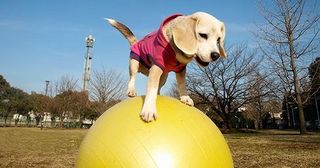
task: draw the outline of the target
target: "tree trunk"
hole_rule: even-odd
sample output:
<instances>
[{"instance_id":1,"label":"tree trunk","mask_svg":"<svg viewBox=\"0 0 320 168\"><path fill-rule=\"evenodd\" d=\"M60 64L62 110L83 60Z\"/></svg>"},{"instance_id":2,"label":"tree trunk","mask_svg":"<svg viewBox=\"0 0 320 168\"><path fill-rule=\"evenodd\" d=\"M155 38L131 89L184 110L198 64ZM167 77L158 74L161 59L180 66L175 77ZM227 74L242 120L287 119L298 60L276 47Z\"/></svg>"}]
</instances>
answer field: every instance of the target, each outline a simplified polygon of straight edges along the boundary
<instances>
[{"instance_id":1,"label":"tree trunk","mask_svg":"<svg viewBox=\"0 0 320 168\"><path fill-rule=\"evenodd\" d=\"M305 125L305 121L303 108L303 104L302 104L300 88L299 84L299 80L295 64L295 55L293 46L293 35L294 34L290 33L288 37L289 44L290 50L290 62L293 74L294 80L294 88L295 92L296 102L298 106L299 115L300 127L300 134L305 134L307 133ZM291 28L289 25L288 29L291 30ZM292 31L288 31L290 32Z\"/></svg>"},{"instance_id":2,"label":"tree trunk","mask_svg":"<svg viewBox=\"0 0 320 168\"><path fill-rule=\"evenodd\" d=\"M82 128L83 127L83 123L84 117L83 119L81 114L79 114L79 128Z\"/></svg>"},{"instance_id":3,"label":"tree trunk","mask_svg":"<svg viewBox=\"0 0 320 168\"><path fill-rule=\"evenodd\" d=\"M232 123L228 114L224 112L220 112L222 113L218 115L222 118L224 125L223 123L223 128L225 133L229 133L234 131L232 127Z\"/></svg>"},{"instance_id":4,"label":"tree trunk","mask_svg":"<svg viewBox=\"0 0 320 168\"><path fill-rule=\"evenodd\" d=\"M62 128L63 128L63 121L64 117L63 119L62 115L60 115L60 120L59 127Z\"/></svg>"},{"instance_id":5,"label":"tree trunk","mask_svg":"<svg viewBox=\"0 0 320 168\"><path fill-rule=\"evenodd\" d=\"M18 125L19 120L20 116L20 114L18 114L18 118L15 119L15 127L19 126Z\"/></svg>"},{"instance_id":6,"label":"tree trunk","mask_svg":"<svg viewBox=\"0 0 320 168\"><path fill-rule=\"evenodd\" d=\"M6 128L7 124L7 117L5 117L4 120L4 125Z\"/></svg>"},{"instance_id":7,"label":"tree trunk","mask_svg":"<svg viewBox=\"0 0 320 168\"><path fill-rule=\"evenodd\" d=\"M55 125L55 116L54 116L52 117L51 118L51 127L53 128L57 127Z\"/></svg>"},{"instance_id":8,"label":"tree trunk","mask_svg":"<svg viewBox=\"0 0 320 168\"><path fill-rule=\"evenodd\" d=\"M228 113L224 112L225 115L224 116L222 119L223 119L225 124L224 125L224 126L226 130L226 132L233 132L234 130L232 126L231 118L230 117Z\"/></svg>"},{"instance_id":9,"label":"tree trunk","mask_svg":"<svg viewBox=\"0 0 320 168\"><path fill-rule=\"evenodd\" d=\"M230 132L234 132L236 130L232 127L232 123L229 117L227 120L227 128Z\"/></svg>"},{"instance_id":10,"label":"tree trunk","mask_svg":"<svg viewBox=\"0 0 320 168\"><path fill-rule=\"evenodd\" d=\"M259 124L260 126L260 121L258 120L254 120L254 124L255 130L259 130L260 129Z\"/></svg>"},{"instance_id":11,"label":"tree trunk","mask_svg":"<svg viewBox=\"0 0 320 168\"><path fill-rule=\"evenodd\" d=\"M262 117L262 109L261 105L262 107L261 103L259 103L258 116L257 125L257 129L259 129L259 130L263 128Z\"/></svg>"},{"instance_id":12,"label":"tree trunk","mask_svg":"<svg viewBox=\"0 0 320 168\"><path fill-rule=\"evenodd\" d=\"M305 121L303 107L300 94L297 94L297 101L299 113L299 117L300 129L300 134L306 134L307 132L305 125Z\"/></svg>"}]
</instances>

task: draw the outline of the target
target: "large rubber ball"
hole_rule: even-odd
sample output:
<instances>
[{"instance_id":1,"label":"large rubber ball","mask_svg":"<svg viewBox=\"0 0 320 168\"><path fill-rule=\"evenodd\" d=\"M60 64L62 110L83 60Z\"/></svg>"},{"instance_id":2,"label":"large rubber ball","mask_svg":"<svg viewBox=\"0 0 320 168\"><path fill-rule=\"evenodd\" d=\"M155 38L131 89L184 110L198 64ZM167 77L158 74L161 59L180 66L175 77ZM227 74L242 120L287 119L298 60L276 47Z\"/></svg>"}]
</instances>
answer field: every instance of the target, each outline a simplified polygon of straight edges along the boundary
<instances>
[{"instance_id":1,"label":"large rubber ball","mask_svg":"<svg viewBox=\"0 0 320 168\"><path fill-rule=\"evenodd\" d=\"M233 162L231 154L227 144L222 134L212 121L204 114L193 107L188 106L173 98L162 96L157 96L157 102L158 120L148 123L143 122L139 115L144 101L144 97L129 98L119 103L108 110L102 115L90 129L82 142L76 164L77 167L90 168L106 167L113 168L121 167L126 168L184 168L188 167L193 168L222 168L233 167Z\"/></svg>"}]
</instances>

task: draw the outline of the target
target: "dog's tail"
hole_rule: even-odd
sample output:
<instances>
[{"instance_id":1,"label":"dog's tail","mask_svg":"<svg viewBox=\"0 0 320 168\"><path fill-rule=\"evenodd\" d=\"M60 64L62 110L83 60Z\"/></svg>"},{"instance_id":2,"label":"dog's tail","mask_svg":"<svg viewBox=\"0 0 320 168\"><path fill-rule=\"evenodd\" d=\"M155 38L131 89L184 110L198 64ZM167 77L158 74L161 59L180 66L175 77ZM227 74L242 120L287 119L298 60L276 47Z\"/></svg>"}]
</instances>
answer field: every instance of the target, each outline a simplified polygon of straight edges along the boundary
<instances>
[{"instance_id":1,"label":"dog's tail","mask_svg":"<svg viewBox=\"0 0 320 168\"><path fill-rule=\"evenodd\" d=\"M129 28L123 24L112 19L106 18L104 19L106 20L114 27L122 33L122 34L128 41L130 45L131 46L139 40L137 39Z\"/></svg>"}]
</instances>

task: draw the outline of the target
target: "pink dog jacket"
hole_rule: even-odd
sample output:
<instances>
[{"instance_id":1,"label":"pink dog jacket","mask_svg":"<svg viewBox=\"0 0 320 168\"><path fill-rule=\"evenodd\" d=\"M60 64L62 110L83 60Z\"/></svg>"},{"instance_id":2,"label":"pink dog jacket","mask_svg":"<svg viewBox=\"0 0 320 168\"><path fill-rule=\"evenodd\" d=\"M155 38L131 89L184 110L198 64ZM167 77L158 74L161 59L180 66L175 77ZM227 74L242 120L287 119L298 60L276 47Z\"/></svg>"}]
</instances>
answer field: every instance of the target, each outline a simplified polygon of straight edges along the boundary
<instances>
[{"instance_id":1,"label":"pink dog jacket","mask_svg":"<svg viewBox=\"0 0 320 168\"><path fill-rule=\"evenodd\" d=\"M162 29L164 25L173 19L179 16L181 16L181 14L176 14L166 18L162 23L159 29L151 33L146 36L141 40L131 46L131 51L130 58L135 59L148 68L150 68L154 64L158 66L166 73L173 71L176 72L180 72L184 70L186 66L185 64L182 64L177 61L174 50L172 49L170 45L166 40L162 32Z\"/></svg>"}]
</instances>

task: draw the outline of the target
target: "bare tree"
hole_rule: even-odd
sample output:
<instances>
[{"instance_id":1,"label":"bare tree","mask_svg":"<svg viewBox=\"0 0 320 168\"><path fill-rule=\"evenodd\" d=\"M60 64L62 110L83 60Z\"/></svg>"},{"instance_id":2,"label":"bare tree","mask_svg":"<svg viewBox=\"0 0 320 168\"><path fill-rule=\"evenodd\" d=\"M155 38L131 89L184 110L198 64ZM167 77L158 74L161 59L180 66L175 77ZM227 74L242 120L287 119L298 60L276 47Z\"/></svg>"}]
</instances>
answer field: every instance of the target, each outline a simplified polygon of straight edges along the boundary
<instances>
[{"instance_id":1,"label":"bare tree","mask_svg":"<svg viewBox=\"0 0 320 168\"><path fill-rule=\"evenodd\" d=\"M55 83L55 95L61 94L62 93L66 91L75 91L77 89L78 85L78 80L73 77L70 77L69 75L65 75L63 76L56 82Z\"/></svg>"},{"instance_id":2,"label":"bare tree","mask_svg":"<svg viewBox=\"0 0 320 168\"><path fill-rule=\"evenodd\" d=\"M267 114L271 114L273 116L274 113L278 113L282 110L280 105L278 104L281 104L282 99L280 99L271 91L270 86L273 82L268 78L266 77L269 75L263 75L259 73L255 74L249 78L255 84L254 86L250 86L250 88L248 92L249 97L252 97L252 101L248 103L243 111L243 114L248 118L253 120L254 122L255 128L258 129L263 128L263 119Z\"/></svg>"},{"instance_id":3,"label":"bare tree","mask_svg":"<svg viewBox=\"0 0 320 168\"><path fill-rule=\"evenodd\" d=\"M257 74L251 77L250 76L250 80L257 80L256 85L252 87L249 88L252 88L248 90L248 95L252 97L252 96L256 97L252 101L247 104L245 110L243 111L247 117L253 120L254 122L255 128L258 129L262 128L262 118L263 116L266 112L264 108L264 97L260 96L256 96L262 94L264 87L263 89L263 84L264 80L260 78L264 78L258 73Z\"/></svg>"},{"instance_id":4,"label":"bare tree","mask_svg":"<svg viewBox=\"0 0 320 168\"><path fill-rule=\"evenodd\" d=\"M76 118L80 119L80 123L81 123L83 118L85 117L84 114L87 110L91 110L88 108L90 103L88 97L87 92L83 91L79 92L77 91L67 90L69 91L65 91L60 94L56 95L53 101L54 101L51 108L51 115L53 120L55 120L55 116L60 118L60 127L64 126L63 125L64 119Z\"/></svg>"},{"instance_id":5,"label":"bare tree","mask_svg":"<svg viewBox=\"0 0 320 168\"><path fill-rule=\"evenodd\" d=\"M107 71L103 70L101 72L95 71L93 71L93 75L91 80L90 83L90 96L94 101L99 102L99 104L103 105L104 106L98 110L102 112L119 100L123 99L125 97L126 83L123 74L112 70Z\"/></svg>"},{"instance_id":6,"label":"bare tree","mask_svg":"<svg viewBox=\"0 0 320 168\"><path fill-rule=\"evenodd\" d=\"M302 0L274 0L273 3L272 8L266 9L261 2L260 8L261 14L264 18L267 24L263 26L258 26L259 31L256 35L261 39L263 43L260 43L260 48L262 52L268 59L271 63L271 66L279 84L276 88L277 92L281 91L283 95L289 93L293 93L293 98L298 107L300 122L300 133L305 134L306 132L303 108L303 101L301 98L302 91L301 81L307 77L305 60L309 60L304 56L311 56L316 51L319 44L319 21L320 17L319 12L313 11L306 12L305 9L306 1Z\"/></svg>"},{"instance_id":7,"label":"bare tree","mask_svg":"<svg viewBox=\"0 0 320 168\"><path fill-rule=\"evenodd\" d=\"M200 105L202 109L209 116L219 116L221 121L223 119L225 128L230 130L232 129L231 122L231 117L238 111L240 107L243 107L258 96L263 96L262 94L256 95L251 95L247 93L252 87L256 87L257 84L262 83L258 80L250 80L250 76L255 74L260 61L253 60L255 53L249 53L247 50L247 46L237 46L229 49L228 58L219 60L215 63L210 64L207 68L200 68L196 66L191 67L192 70L187 79L187 86L195 103L196 107Z\"/></svg>"}]
</instances>

